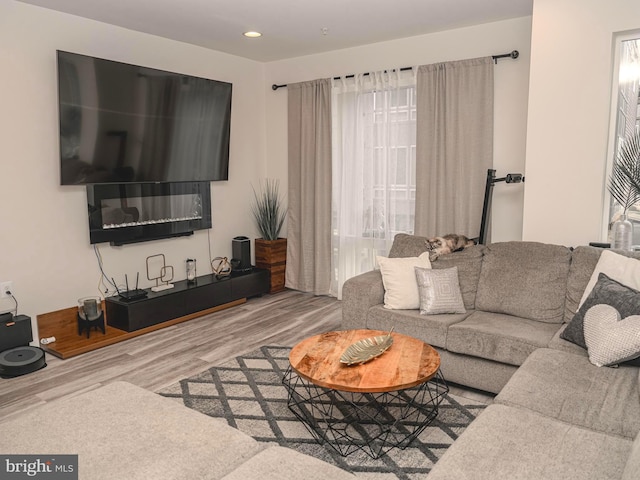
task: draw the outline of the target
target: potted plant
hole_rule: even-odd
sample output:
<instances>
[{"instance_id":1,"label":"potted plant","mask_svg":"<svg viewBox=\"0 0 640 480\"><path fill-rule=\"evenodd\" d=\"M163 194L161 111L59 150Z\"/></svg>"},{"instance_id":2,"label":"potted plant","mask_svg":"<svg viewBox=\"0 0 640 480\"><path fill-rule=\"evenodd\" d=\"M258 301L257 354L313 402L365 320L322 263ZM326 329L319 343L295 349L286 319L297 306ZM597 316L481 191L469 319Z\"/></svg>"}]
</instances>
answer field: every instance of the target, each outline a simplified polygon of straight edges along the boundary
<instances>
[{"instance_id":1,"label":"potted plant","mask_svg":"<svg viewBox=\"0 0 640 480\"><path fill-rule=\"evenodd\" d=\"M279 237L287 213L287 209L279 192L279 180L267 179L257 192L254 187L254 202L252 206L252 213L261 236L255 240L255 263L257 268L264 268L270 271L271 277L270 294L284 290L286 261L287 239Z\"/></svg>"},{"instance_id":2,"label":"potted plant","mask_svg":"<svg viewBox=\"0 0 640 480\"><path fill-rule=\"evenodd\" d=\"M613 165L608 187L609 191L614 199L623 208L622 213L612 226L612 248L631 250L633 226L627 217L627 211L640 201L640 134L636 133L625 138L623 145L619 150Z\"/></svg>"}]
</instances>

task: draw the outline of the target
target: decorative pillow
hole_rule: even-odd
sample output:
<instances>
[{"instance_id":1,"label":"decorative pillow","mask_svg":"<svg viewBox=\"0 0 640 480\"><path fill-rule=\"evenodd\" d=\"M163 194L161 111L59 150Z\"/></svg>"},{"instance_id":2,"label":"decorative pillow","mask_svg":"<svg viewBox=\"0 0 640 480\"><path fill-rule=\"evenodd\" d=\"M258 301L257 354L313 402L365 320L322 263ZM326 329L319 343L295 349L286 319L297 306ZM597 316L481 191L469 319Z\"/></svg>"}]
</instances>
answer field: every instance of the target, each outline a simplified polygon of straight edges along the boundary
<instances>
[{"instance_id":1,"label":"decorative pillow","mask_svg":"<svg viewBox=\"0 0 640 480\"><path fill-rule=\"evenodd\" d=\"M420 305L418 288L415 274L414 267L430 268L429 253L425 252L418 257L394 258L390 258L378 256L377 260L382 276L383 283L385 291L384 296L384 307L388 309L418 309Z\"/></svg>"},{"instance_id":2,"label":"decorative pillow","mask_svg":"<svg viewBox=\"0 0 640 480\"><path fill-rule=\"evenodd\" d=\"M616 253L610 250L604 250L601 254L599 259L582 296L580 306L584 303L599 279L599 274L604 273L610 278L633 289L640 290L640 260L624 256Z\"/></svg>"},{"instance_id":3,"label":"decorative pillow","mask_svg":"<svg viewBox=\"0 0 640 480\"><path fill-rule=\"evenodd\" d=\"M609 305L616 309L624 317L632 315L640 314L640 292L618 282L610 278L604 273L600 273L597 282L588 296L560 336L562 338L580 346L583 348L587 348L584 336L584 317L587 311L592 307L599 304L604 304Z\"/></svg>"},{"instance_id":4,"label":"decorative pillow","mask_svg":"<svg viewBox=\"0 0 640 480\"><path fill-rule=\"evenodd\" d=\"M459 284L458 272L458 268L455 266L451 268L435 270L415 267L415 275L417 280L420 303L420 314L433 314L462 313L466 312L463 301Z\"/></svg>"},{"instance_id":5,"label":"decorative pillow","mask_svg":"<svg viewBox=\"0 0 640 480\"><path fill-rule=\"evenodd\" d=\"M613 306L602 304L591 307L586 313L584 319L584 334L590 362L597 366L610 366L636 358L640 356L640 315L634 315L621 319L620 313Z\"/></svg>"}]
</instances>

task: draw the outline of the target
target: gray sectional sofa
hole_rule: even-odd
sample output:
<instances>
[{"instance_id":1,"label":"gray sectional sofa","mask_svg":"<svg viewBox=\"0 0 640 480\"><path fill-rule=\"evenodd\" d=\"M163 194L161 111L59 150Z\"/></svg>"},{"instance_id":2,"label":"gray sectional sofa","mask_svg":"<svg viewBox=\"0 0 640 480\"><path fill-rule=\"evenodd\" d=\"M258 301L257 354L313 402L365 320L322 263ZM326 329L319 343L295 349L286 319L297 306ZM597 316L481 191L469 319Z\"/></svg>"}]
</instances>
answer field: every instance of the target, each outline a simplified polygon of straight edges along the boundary
<instances>
[{"instance_id":1,"label":"gray sectional sofa","mask_svg":"<svg viewBox=\"0 0 640 480\"><path fill-rule=\"evenodd\" d=\"M41 406L28 413L0 424L0 453L4 455L13 454L47 456L72 453L78 455L78 473L81 480L112 480L116 479L139 480L162 479L183 480L223 479L227 480L268 479L355 479L353 475L330 464L287 448L260 443L221 420L206 416L179 403L125 382L115 382L70 398L61 399Z\"/></svg>"},{"instance_id":2,"label":"gray sectional sofa","mask_svg":"<svg viewBox=\"0 0 640 480\"><path fill-rule=\"evenodd\" d=\"M467 313L423 315L417 310L390 310L383 307L384 289L380 271L371 271L348 280L343 287L343 328L392 329L419 338L434 346L440 352L442 372L447 380L498 394L494 400L449 448L428 476L429 480L500 479L640 479L640 368L626 363L616 368L594 366L589 360L586 350L562 339L560 335L574 315L603 250L586 246L571 249L561 246L530 242L507 242L473 247L441 257L431 264L434 269L457 266L461 291ZM401 234L395 238L389 257L416 257L426 250L425 238ZM639 258L637 253L616 252Z\"/></svg>"}]
</instances>

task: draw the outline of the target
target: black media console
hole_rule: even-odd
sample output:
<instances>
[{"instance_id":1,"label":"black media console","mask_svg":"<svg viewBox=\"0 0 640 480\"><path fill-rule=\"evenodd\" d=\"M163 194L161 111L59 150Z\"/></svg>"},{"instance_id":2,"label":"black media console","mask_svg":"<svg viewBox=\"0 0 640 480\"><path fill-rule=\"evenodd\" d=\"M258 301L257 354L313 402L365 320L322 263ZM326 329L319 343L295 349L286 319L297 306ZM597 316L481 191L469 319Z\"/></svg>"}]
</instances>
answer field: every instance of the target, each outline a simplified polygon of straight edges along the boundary
<instances>
[{"instance_id":1,"label":"black media console","mask_svg":"<svg viewBox=\"0 0 640 480\"><path fill-rule=\"evenodd\" d=\"M138 330L181 317L239 300L268 293L270 288L270 279L269 270L255 268L251 271L244 273L234 273L230 276L220 277L209 275L198 277L195 282L189 283L185 280L174 282L173 288L157 292L148 291L147 297L141 299L126 301L117 296L105 298L107 322L109 326L129 332Z\"/></svg>"}]
</instances>

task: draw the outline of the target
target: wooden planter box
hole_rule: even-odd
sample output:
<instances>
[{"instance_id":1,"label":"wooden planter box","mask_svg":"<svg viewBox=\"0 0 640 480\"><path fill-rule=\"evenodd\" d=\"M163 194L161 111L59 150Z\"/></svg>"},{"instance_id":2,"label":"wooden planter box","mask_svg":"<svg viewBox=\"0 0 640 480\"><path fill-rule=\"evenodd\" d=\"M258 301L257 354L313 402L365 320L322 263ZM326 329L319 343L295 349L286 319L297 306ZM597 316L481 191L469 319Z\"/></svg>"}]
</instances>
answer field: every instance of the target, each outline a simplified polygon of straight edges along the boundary
<instances>
[{"instance_id":1,"label":"wooden planter box","mask_svg":"<svg viewBox=\"0 0 640 480\"><path fill-rule=\"evenodd\" d=\"M255 263L256 267L266 269L270 271L271 278L270 282L270 293L275 293L285 290L285 274L286 262L287 238L279 238L275 240L265 240L260 238L255 240Z\"/></svg>"}]
</instances>

